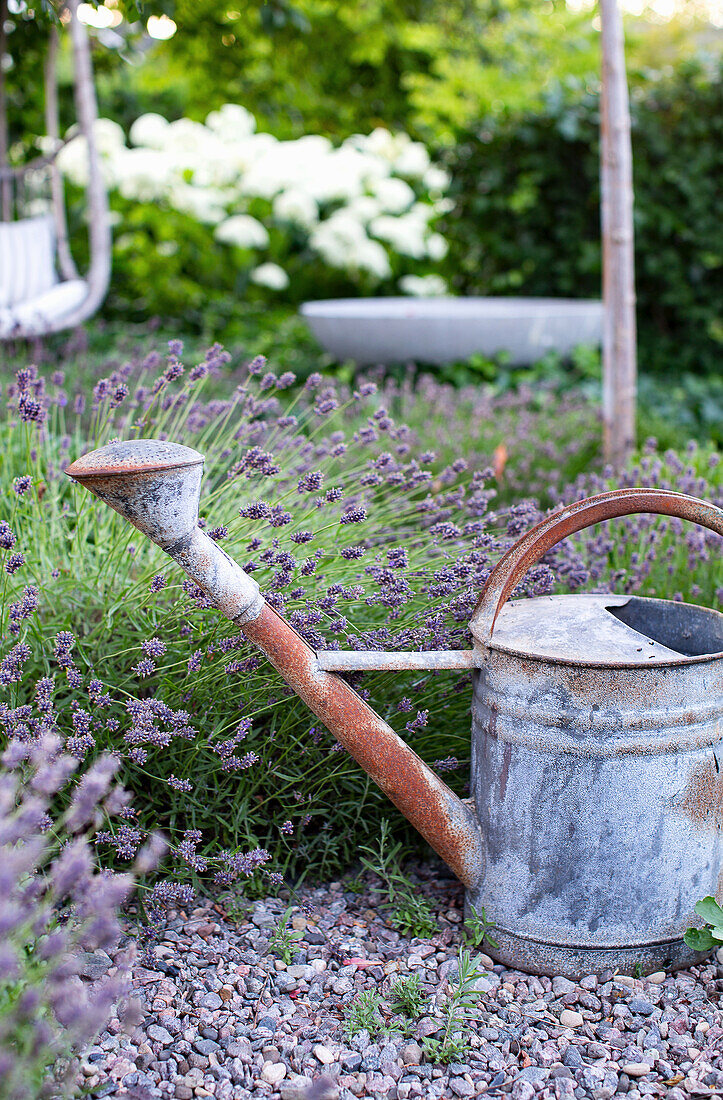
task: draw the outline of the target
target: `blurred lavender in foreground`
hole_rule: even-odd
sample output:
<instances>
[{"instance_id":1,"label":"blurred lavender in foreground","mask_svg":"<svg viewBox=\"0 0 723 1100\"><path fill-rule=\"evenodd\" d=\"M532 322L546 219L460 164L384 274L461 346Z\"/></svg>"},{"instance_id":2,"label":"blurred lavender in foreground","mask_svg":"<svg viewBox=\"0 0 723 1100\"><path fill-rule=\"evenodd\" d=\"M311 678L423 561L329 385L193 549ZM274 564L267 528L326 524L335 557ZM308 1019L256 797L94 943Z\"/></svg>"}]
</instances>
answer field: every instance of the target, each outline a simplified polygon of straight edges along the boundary
<instances>
[{"instance_id":1,"label":"blurred lavender in foreground","mask_svg":"<svg viewBox=\"0 0 723 1100\"><path fill-rule=\"evenodd\" d=\"M60 737L46 730L36 737L13 737L3 755L0 773L0 1095L9 1100L61 1095L73 1075L79 1055L106 1024L111 1009L128 992L131 951L117 957L105 976L91 982L80 980L89 962L105 959L88 953L116 951L121 936L117 913L133 887L133 875L96 871L91 836L97 821L127 801L112 781L119 762L110 755L101 756L70 789L79 761L66 750ZM54 819L52 812L62 800L68 808ZM148 860L145 852L136 870L144 870Z\"/></svg>"}]
</instances>

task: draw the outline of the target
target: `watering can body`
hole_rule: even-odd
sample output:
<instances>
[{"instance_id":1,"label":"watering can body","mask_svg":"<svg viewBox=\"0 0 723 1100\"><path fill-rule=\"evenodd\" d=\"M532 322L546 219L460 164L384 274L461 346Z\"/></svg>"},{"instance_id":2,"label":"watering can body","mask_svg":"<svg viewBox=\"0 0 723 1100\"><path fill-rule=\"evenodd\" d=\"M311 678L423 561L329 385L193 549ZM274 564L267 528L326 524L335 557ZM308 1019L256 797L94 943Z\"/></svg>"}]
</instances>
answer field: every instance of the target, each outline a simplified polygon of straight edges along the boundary
<instances>
[{"instance_id":1,"label":"watering can body","mask_svg":"<svg viewBox=\"0 0 723 1100\"><path fill-rule=\"evenodd\" d=\"M688 965L700 957L683 943L682 935L694 919L693 905L703 895L719 893L723 874L723 788L717 764L723 765L723 656L709 654L723 649L723 614L663 600L579 595L524 600L504 608L474 681L472 743L472 789L485 852L485 873L477 887L468 892L466 903L495 921L496 957L508 965L529 971L578 977L611 968L646 972ZM675 651L676 646L708 651L696 654ZM624 614L636 627L617 619Z\"/></svg>"},{"instance_id":2,"label":"watering can body","mask_svg":"<svg viewBox=\"0 0 723 1100\"><path fill-rule=\"evenodd\" d=\"M67 473L161 546L261 651L465 884L468 908L485 908L499 946L491 952L502 962L534 972L578 977L610 966L647 971L686 964L698 958L681 943L698 898L723 887L720 829L723 818L723 786L717 745L723 740L723 614L664 601L611 596L569 596L507 603L525 572L562 538L600 521L636 512L654 512L691 520L723 535L723 510L705 502L663 490L626 489L589 498L550 516L517 542L492 571L471 621L473 650L432 653L316 653L264 599L256 583L197 526L203 457L191 449L167 442L141 440L108 445L75 461ZM474 670L471 802L459 799L335 671L413 668Z\"/></svg>"}]
</instances>

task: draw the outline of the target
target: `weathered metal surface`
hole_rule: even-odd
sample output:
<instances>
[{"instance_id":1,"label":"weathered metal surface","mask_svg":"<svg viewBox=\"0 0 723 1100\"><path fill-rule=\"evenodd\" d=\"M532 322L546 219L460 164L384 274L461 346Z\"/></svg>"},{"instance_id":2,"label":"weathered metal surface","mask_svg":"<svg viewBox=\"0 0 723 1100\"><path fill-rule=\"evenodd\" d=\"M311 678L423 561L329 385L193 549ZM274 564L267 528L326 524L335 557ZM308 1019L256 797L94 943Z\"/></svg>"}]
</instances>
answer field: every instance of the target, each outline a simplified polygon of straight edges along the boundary
<instances>
[{"instance_id":1,"label":"weathered metal surface","mask_svg":"<svg viewBox=\"0 0 723 1100\"><path fill-rule=\"evenodd\" d=\"M469 901L496 922L497 957L509 964L540 972L577 976L638 961L647 969L686 965L695 958L680 938L694 917L695 900L717 890L722 866L721 832L713 826L723 800L723 780L716 767L723 737L723 660L642 667L596 667L531 658L490 647L484 669L475 674L472 747L472 787L485 846L486 876Z\"/></svg>"},{"instance_id":2,"label":"weathered metal surface","mask_svg":"<svg viewBox=\"0 0 723 1100\"><path fill-rule=\"evenodd\" d=\"M385 671L471 669L479 666L480 658L478 652L474 650L424 651L417 652L409 651L384 652L380 651L339 651L332 650L317 652L317 662L320 669L328 671L346 672L353 671Z\"/></svg>"},{"instance_id":3,"label":"weathered metal surface","mask_svg":"<svg viewBox=\"0 0 723 1100\"><path fill-rule=\"evenodd\" d=\"M131 443L111 444L76 461L66 472L135 525L173 557L224 614L233 619L251 641L255 642L288 682L467 886L475 885L483 873L482 843L473 810L455 795L399 737L342 679L320 669L316 654L281 616L265 603L256 583L196 526L203 457L189 448L153 441Z\"/></svg>"},{"instance_id":4,"label":"weathered metal surface","mask_svg":"<svg viewBox=\"0 0 723 1100\"><path fill-rule=\"evenodd\" d=\"M644 512L674 516L691 521L723 535L723 510L707 502L669 491L650 488L630 488L610 492L582 500L555 513L537 525L513 546L494 568L485 585L470 622L470 630L477 641L483 645L489 641L498 615L505 602L530 568L542 558L546 552L567 536L599 522L626 515Z\"/></svg>"}]
</instances>

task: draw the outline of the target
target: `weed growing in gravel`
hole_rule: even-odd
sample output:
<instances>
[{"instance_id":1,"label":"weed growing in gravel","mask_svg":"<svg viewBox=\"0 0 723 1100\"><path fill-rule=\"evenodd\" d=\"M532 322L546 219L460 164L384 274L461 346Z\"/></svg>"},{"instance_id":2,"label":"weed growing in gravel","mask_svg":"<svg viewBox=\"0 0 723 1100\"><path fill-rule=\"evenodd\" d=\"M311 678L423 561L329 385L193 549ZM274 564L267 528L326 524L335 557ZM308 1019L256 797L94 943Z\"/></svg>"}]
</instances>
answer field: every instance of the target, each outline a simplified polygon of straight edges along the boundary
<instances>
[{"instance_id":1,"label":"weed growing in gravel","mask_svg":"<svg viewBox=\"0 0 723 1100\"><path fill-rule=\"evenodd\" d=\"M351 1039L362 1030L366 1030L372 1038L381 1032L383 1024L380 1012L382 1001L381 995L375 990L371 989L362 992L351 1001L344 1011L343 1029L347 1038Z\"/></svg>"},{"instance_id":2,"label":"weed growing in gravel","mask_svg":"<svg viewBox=\"0 0 723 1100\"><path fill-rule=\"evenodd\" d=\"M389 821L385 818L381 822L379 839L375 847L362 846L362 851L369 854L360 856L363 866L381 879L385 887L388 901L379 908L388 910L390 925L405 935L426 938L432 935L437 927L432 906L428 899L418 893L414 885L401 868L400 857L403 847L401 841L391 842Z\"/></svg>"},{"instance_id":3,"label":"weed growing in gravel","mask_svg":"<svg viewBox=\"0 0 723 1100\"><path fill-rule=\"evenodd\" d=\"M272 931L269 941L269 950L288 966L291 962L299 942L303 938L303 932L289 926L291 919L292 907L288 907L279 918Z\"/></svg>"},{"instance_id":4,"label":"weed growing in gravel","mask_svg":"<svg viewBox=\"0 0 723 1100\"><path fill-rule=\"evenodd\" d=\"M498 947L497 943L488 933L495 927L495 923L487 920L484 906L479 913L470 905L472 915L464 920L464 938L467 945L471 947L482 948L486 943L494 949Z\"/></svg>"},{"instance_id":5,"label":"weed growing in gravel","mask_svg":"<svg viewBox=\"0 0 723 1100\"><path fill-rule=\"evenodd\" d=\"M411 1019L416 1019L422 1014L427 998L421 989L421 976L418 971L412 974L401 977L392 984L390 991L390 1006L393 1012L402 1014Z\"/></svg>"},{"instance_id":6,"label":"weed growing in gravel","mask_svg":"<svg viewBox=\"0 0 723 1100\"><path fill-rule=\"evenodd\" d=\"M723 943L723 910L712 896L707 896L696 903L695 911L705 922L703 928L688 928L683 938L687 946L698 951L708 951L718 947Z\"/></svg>"},{"instance_id":7,"label":"weed growing in gravel","mask_svg":"<svg viewBox=\"0 0 723 1100\"><path fill-rule=\"evenodd\" d=\"M449 990L443 1012L445 1024L441 1038L427 1036L423 1042L423 1051L430 1061L445 1064L462 1060L471 1049L469 1021L475 1011L479 994L475 987L480 978L484 977L484 972L477 967L468 950L460 948L458 958L458 978L449 984Z\"/></svg>"}]
</instances>

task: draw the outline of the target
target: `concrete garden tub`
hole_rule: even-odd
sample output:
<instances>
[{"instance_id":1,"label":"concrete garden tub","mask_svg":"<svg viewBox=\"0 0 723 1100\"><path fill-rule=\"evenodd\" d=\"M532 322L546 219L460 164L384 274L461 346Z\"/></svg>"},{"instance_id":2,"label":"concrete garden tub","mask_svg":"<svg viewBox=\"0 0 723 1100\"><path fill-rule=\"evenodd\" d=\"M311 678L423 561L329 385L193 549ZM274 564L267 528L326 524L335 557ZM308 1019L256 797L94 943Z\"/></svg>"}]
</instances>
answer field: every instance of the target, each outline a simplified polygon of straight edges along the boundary
<instances>
[{"instance_id":1,"label":"concrete garden tub","mask_svg":"<svg viewBox=\"0 0 723 1100\"><path fill-rule=\"evenodd\" d=\"M426 363L441 364L464 359L477 352L491 357L500 352L506 352L512 365L525 365L535 362L552 349L564 355L580 344L599 344L602 336L603 309L601 301L533 298L446 297L428 298L389 297L360 299L336 299L308 302L301 305L301 313L324 348L339 360L351 359L362 365L411 360Z\"/></svg>"}]
</instances>

